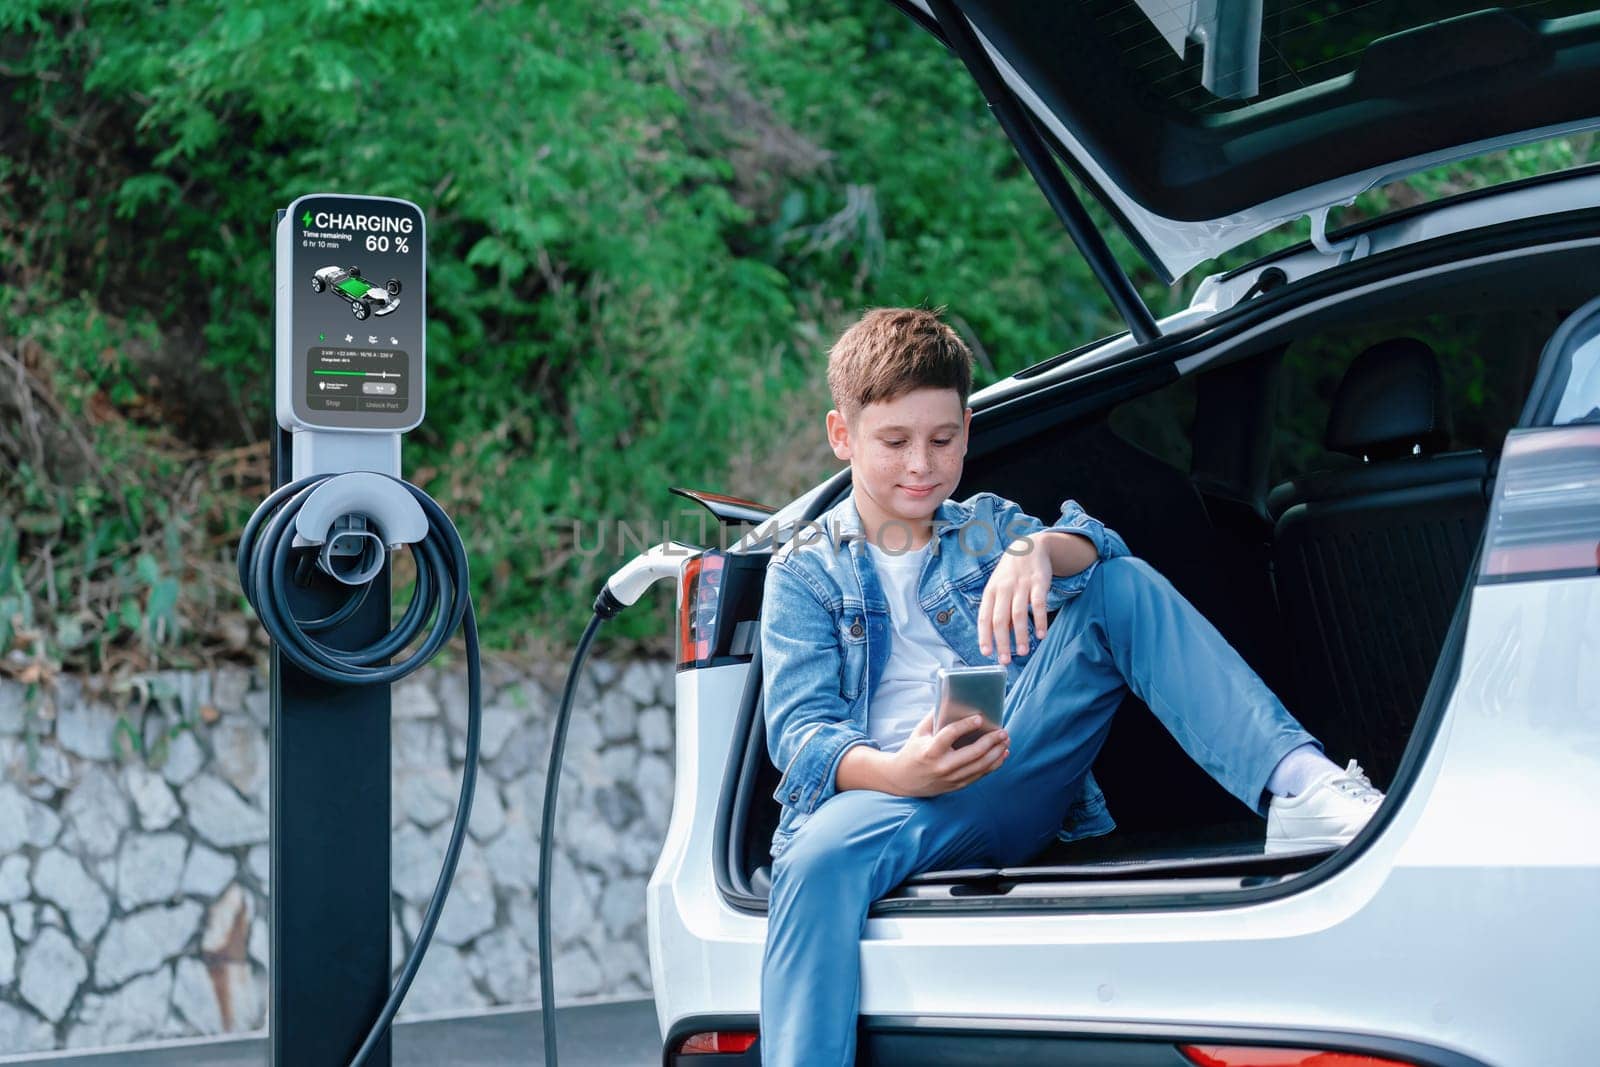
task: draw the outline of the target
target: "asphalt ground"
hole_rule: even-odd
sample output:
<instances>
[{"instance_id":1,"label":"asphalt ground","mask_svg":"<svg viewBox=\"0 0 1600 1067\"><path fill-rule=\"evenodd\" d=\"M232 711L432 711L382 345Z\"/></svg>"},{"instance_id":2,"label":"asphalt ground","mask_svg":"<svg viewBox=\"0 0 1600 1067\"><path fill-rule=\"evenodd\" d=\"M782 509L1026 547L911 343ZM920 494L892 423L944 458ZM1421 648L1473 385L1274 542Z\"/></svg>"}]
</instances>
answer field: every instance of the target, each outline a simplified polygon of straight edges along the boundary
<instances>
[{"instance_id":1,"label":"asphalt ground","mask_svg":"<svg viewBox=\"0 0 1600 1067\"><path fill-rule=\"evenodd\" d=\"M544 1064L540 1011L517 1010L458 1017L402 1022L394 1026L392 1067L529 1067ZM659 1067L662 1061L654 1002L643 999L561 1008L557 1016L560 1063L566 1067ZM268 1043L264 1034L250 1037L177 1042L153 1047L84 1053L49 1053L30 1058L0 1057L0 1065L36 1067L268 1067Z\"/></svg>"}]
</instances>

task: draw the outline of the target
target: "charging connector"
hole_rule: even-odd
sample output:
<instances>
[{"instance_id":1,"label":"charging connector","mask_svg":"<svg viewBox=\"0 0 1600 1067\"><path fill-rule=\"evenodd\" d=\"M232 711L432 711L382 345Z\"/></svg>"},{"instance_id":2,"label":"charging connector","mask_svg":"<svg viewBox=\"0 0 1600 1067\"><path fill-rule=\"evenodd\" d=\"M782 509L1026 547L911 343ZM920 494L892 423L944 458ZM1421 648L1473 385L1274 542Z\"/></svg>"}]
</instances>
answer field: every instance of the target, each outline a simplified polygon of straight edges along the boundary
<instances>
[{"instance_id":1,"label":"charging connector","mask_svg":"<svg viewBox=\"0 0 1600 1067\"><path fill-rule=\"evenodd\" d=\"M377 577L387 558L386 547L379 536L367 529L367 521L364 516L346 515L339 519L318 554L318 567L342 584L362 587Z\"/></svg>"},{"instance_id":2,"label":"charging connector","mask_svg":"<svg viewBox=\"0 0 1600 1067\"><path fill-rule=\"evenodd\" d=\"M617 605L606 617L611 617L624 607L632 604L653 584L663 578L677 576L687 559L699 553L701 549L676 541L668 541L656 545L635 557L609 577L595 603L596 612L601 613L601 597L609 597L609 601Z\"/></svg>"}]
</instances>

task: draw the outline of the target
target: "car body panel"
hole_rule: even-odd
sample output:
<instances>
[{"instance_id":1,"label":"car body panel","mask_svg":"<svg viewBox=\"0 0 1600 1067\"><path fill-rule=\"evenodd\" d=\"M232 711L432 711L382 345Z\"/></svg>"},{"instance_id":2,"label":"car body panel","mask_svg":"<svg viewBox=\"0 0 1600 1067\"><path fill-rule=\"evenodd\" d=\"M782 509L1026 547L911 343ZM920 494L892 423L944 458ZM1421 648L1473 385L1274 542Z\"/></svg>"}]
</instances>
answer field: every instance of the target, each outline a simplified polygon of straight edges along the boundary
<instances>
[{"instance_id":1,"label":"car body panel","mask_svg":"<svg viewBox=\"0 0 1600 1067\"><path fill-rule=\"evenodd\" d=\"M1435 743L1448 751L1452 773L1439 782L1417 829L1397 858L1404 865L1422 867L1485 866L1523 871L1550 866L1600 872L1600 832L1596 832L1596 785L1600 783L1600 577L1484 585L1474 590L1471 619L1447 734ZM1600 924L1600 915L1574 929L1574 942L1595 947ZM1600 1009L1600 987L1593 988L1591 1004Z\"/></svg>"},{"instance_id":2,"label":"car body panel","mask_svg":"<svg viewBox=\"0 0 1600 1067\"><path fill-rule=\"evenodd\" d=\"M725 959L728 947L738 948L729 961L747 969L752 945L757 963L765 940L766 918L732 910L719 892L713 873L715 818L724 773L731 764L730 747L749 668L745 663L676 672L676 761L673 808L659 858L646 889L647 937L655 1002L663 1035L676 1017L701 1012L724 999L720 994L726 980L731 989L743 988L738 975L707 970L712 955Z\"/></svg>"}]
</instances>

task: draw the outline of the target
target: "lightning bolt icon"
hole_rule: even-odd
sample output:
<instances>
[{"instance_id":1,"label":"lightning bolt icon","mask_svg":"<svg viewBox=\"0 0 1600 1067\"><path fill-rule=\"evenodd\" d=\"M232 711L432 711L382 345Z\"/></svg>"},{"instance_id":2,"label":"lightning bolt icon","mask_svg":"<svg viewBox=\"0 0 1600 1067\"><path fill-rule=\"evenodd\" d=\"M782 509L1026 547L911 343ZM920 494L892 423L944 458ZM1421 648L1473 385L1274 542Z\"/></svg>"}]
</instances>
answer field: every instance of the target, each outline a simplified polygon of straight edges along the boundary
<instances>
[{"instance_id":1,"label":"lightning bolt icon","mask_svg":"<svg viewBox=\"0 0 1600 1067\"><path fill-rule=\"evenodd\" d=\"M302 219L301 219L303 227L309 228L312 221L312 216L308 209L303 214Z\"/></svg>"}]
</instances>

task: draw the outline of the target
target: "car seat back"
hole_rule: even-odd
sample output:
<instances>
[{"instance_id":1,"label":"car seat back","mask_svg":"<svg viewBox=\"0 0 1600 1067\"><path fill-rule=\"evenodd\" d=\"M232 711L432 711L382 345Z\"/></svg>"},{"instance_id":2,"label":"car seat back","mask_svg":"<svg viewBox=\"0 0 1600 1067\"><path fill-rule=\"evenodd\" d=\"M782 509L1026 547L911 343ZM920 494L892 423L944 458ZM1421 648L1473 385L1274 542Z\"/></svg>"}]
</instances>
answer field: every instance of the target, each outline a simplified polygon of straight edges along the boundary
<instances>
[{"instance_id":1,"label":"car seat back","mask_svg":"<svg viewBox=\"0 0 1600 1067\"><path fill-rule=\"evenodd\" d=\"M1274 578L1295 661L1298 695L1290 709L1320 739L1335 762L1357 757L1380 786L1390 782L1419 711L1486 515L1487 458L1481 450L1445 452L1451 434L1443 384L1434 352L1420 340L1399 337L1371 346L1350 365L1333 400L1324 441L1329 450L1352 457L1348 467L1314 472L1276 487L1268 498L1268 511L1275 519L1273 550Z\"/></svg>"}]
</instances>

